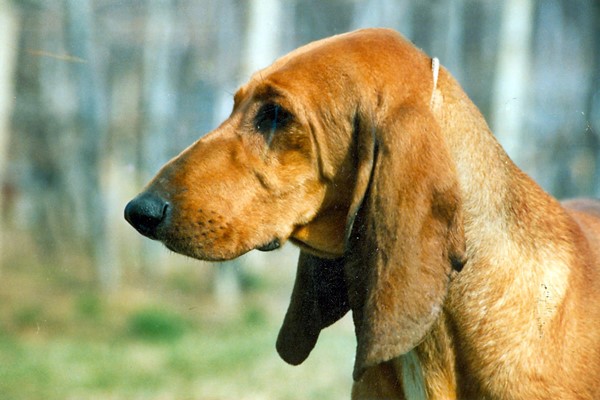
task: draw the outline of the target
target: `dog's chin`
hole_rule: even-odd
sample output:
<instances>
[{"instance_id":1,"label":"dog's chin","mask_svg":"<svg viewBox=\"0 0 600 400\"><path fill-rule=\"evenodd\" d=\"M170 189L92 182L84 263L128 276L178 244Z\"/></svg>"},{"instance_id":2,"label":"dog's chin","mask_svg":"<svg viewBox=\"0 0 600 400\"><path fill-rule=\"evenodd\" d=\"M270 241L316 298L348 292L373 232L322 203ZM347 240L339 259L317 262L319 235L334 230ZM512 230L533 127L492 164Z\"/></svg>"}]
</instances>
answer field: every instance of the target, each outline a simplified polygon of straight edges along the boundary
<instances>
[{"instance_id":1,"label":"dog's chin","mask_svg":"<svg viewBox=\"0 0 600 400\"><path fill-rule=\"evenodd\" d=\"M179 254L202 261L217 262L228 261L236 258L246 253L252 249L241 249L236 251L233 249L228 249L222 248L220 249L195 245L183 244L177 241L163 240L162 243L170 250Z\"/></svg>"},{"instance_id":2,"label":"dog's chin","mask_svg":"<svg viewBox=\"0 0 600 400\"><path fill-rule=\"evenodd\" d=\"M217 262L228 261L239 257L252 250L257 250L267 252L278 249L282 246L283 242L280 238L275 238L260 245L252 246L240 246L236 248L228 248L224 247L218 248L214 246L199 245L175 240L164 239L160 241L170 250L179 254L203 261Z\"/></svg>"}]
</instances>

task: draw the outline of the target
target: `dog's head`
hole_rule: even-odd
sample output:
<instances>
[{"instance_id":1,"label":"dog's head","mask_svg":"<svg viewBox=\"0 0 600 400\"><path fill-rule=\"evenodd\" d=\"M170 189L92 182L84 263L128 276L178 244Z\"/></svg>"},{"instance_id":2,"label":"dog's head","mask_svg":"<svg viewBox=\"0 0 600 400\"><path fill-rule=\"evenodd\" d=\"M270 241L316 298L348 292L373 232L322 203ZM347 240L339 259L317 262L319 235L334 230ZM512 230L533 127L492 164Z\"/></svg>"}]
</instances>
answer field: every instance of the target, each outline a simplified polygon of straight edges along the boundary
<instances>
[{"instance_id":1,"label":"dog's head","mask_svg":"<svg viewBox=\"0 0 600 400\"><path fill-rule=\"evenodd\" d=\"M376 29L353 32L309 44L276 61L273 65L256 73L236 94L232 114L219 128L202 138L162 168L146 189L126 206L125 217L138 231L179 253L206 260L229 260L253 249L271 250L290 240L302 248L291 304L278 340L278 349L283 358L294 364L302 362L312 350L320 331L352 309L357 330L358 344L356 376L366 367L396 357L414 347L424 336L441 309L452 265L462 263L464 240L456 174L437 121L430 109L433 90L431 60L394 32Z\"/></svg>"}]
</instances>

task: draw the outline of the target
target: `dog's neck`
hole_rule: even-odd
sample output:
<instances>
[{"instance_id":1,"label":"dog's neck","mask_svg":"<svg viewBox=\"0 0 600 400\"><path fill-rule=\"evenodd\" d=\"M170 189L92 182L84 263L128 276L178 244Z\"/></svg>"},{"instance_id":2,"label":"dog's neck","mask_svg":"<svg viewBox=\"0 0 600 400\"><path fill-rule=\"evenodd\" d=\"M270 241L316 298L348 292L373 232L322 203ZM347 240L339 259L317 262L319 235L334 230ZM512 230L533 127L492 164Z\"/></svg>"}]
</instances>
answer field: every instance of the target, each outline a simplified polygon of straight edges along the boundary
<instances>
[{"instance_id":1,"label":"dog's neck","mask_svg":"<svg viewBox=\"0 0 600 400\"><path fill-rule=\"evenodd\" d=\"M471 227L480 239L488 234L497 247L499 241L521 243L527 243L539 238L531 237L540 231L547 243L551 244L557 233L564 231L565 226L551 227L544 229L534 229L546 219L546 215L549 211L558 214L556 220L570 223L558 202L546 193L514 164L493 135L483 117L477 108L464 93L458 84L445 70L441 68L438 84L439 98L435 100L437 108L433 110L443 132L443 136L456 168L462 197L466 239L469 245L477 247L470 232ZM535 247L525 250L529 253L536 253L539 249L540 239ZM485 223L484 227L477 225L475 230L473 225ZM524 236L529 240L520 240Z\"/></svg>"},{"instance_id":2,"label":"dog's neck","mask_svg":"<svg viewBox=\"0 0 600 400\"><path fill-rule=\"evenodd\" d=\"M434 93L433 109L456 167L461 191L467 252L467 262L464 270L456 275L449 290L444 314L424 342L416 349L422 364L428 392L433 398L455 398L456 387L479 366L455 352L456 348L465 348L473 343L457 343L463 340L451 326L458 324L463 329L472 329L474 333L485 316L472 313L499 311L486 328L488 339L477 333L482 343L500 340L502 332L522 330L521 335L515 333L509 337L523 339L532 335L543 335L561 306L569 279L569 258L572 252L563 239L572 222L557 202L514 165L491 133L481 114L450 75L442 68L437 85L439 93ZM511 364L517 370L524 361L518 356L529 352L519 347L526 343L536 343L533 339L506 344L507 352L503 357L514 357ZM499 280L522 289L523 298L511 299L510 294L493 293L494 286L487 283ZM515 321L516 317L510 311L520 307L523 315L533 316L535 322L523 321L521 329ZM554 226L543 226L548 212L553 213ZM456 365L466 366L466 371L456 371ZM471 353L482 352L486 349L472 348ZM488 359L503 359L498 354ZM482 393L475 392L468 394L476 397ZM471 382L468 386L477 387L477 383ZM506 371L506 381L512 371Z\"/></svg>"}]
</instances>

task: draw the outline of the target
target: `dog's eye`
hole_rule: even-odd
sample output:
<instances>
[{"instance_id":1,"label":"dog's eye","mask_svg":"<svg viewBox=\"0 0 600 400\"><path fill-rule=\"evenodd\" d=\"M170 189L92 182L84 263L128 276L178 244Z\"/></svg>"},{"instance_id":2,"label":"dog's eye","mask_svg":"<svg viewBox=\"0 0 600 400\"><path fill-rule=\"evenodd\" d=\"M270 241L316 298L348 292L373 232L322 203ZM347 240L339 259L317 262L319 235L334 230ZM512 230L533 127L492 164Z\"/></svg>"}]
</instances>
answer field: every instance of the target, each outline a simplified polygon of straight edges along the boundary
<instances>
[{"instance_id":1,"label":"dog's eye","mask_svg":"<svg viewBox=\"0 0 600 400\"><path fill-rule=\"evenodd\" d=\"M255 118L255 126L258 131L264 134L271 134L278 129L285 127L291 121L292 117L291 113L290 113L278 104L274 103L265 103L259 110Z\"/></svg>"}]
</instances>

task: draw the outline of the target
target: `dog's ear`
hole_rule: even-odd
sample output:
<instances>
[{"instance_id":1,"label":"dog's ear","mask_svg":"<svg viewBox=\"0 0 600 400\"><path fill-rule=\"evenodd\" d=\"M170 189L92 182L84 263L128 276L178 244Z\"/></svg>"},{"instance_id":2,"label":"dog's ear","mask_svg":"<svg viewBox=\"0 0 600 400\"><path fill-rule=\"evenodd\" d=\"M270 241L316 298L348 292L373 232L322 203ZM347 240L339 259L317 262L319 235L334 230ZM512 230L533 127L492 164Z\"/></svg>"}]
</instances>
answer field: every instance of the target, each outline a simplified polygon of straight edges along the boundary
<instances>
[{"instance_id":1,"label":"dog's ear","mask_svg":"<svg viewBox=\"0 0 600 400\"><path fill-rule=\"evenodd\" d=\"M350 310L344 276L344 259L326 259L315 256L302 251L299 258L295 283L289 307L277 340L276 347L279 354L287 362L293 365L298 365L306 359L314 347L321 330L337 321Z\"/></svg>"},{"instance_id":2,"label":"dog's ear","mask_svg":"<svg viewBox=\"0 0 600 400\"><path fill-rule=\"evenodd\" d=\"M354 375L357 380L366 368L394 358L411 350L423 339L441 310L446 293L452 268L460 269L464 261L465 247L460 195L455 169L437 122L426 107L407 106L396 110L380 122L362 123L357 142L358 162L356 188L347 224L346 281L357 334L357 351Z\"/></svg>"}]
</instances>

